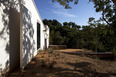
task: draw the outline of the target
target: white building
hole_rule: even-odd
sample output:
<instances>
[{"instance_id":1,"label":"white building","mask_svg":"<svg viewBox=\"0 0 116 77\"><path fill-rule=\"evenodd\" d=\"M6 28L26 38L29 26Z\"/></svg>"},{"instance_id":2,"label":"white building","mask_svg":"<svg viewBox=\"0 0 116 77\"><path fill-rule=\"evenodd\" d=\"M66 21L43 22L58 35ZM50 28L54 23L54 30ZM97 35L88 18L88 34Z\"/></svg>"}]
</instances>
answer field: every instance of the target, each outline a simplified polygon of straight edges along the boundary
<instances>
[{"instance_id":1,"label":"white building","mask_svg":"<svg viewBox=\"0 0 116 77\"><path fill-rule=\"evenodd\" d=\"M44 49L48 47L49 43L49 30L48 26L45 26L42 21L33 0L22 0L24 1L18 0L0 0L0 72L3 73L11 71L17 67L18 66L22 69L26 66L37 53L37 51L39 48ZM38 27L38 32L37 30ZM36 43L38 42L38 44ZM38 37L37 36L38 34ZM38 38L38 41L37 40Z\"/></svg>"}]
</instances>

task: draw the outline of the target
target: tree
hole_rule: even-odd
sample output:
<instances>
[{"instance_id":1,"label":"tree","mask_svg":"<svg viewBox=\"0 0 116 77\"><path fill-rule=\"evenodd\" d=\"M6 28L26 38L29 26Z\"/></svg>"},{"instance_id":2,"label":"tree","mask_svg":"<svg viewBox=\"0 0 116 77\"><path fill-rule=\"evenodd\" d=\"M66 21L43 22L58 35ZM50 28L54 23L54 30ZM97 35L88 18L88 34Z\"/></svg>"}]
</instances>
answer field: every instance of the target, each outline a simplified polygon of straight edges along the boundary
<instances>
[{"instance_id":1,"label":"tree","mask_svg":"<svg viewBox=\"0 0 116 77\"><path fill-rule=\"evenodd\" d=\"M60 45L64 45L64 44L71 48L76 48L77 46L77 42L78 32L79 32L77 28L77 24L76 24L73 22L64 22L63 25L59 22L56 20L49 20L45 19L43 20L44 24L48 25L50 28L50 44L56 45L54 44ZM80 28L79 25L78 28Z\"/></svg>"},{"instance_id":2,"label":"tree","mask_svg":"<svg viewBox=\"0 0 116 77\"><path fill-rule=\"evenodd\" d=\"M71 9L71 7L69 5L70 2L73 2L74 4L78 4L78 1L80 0L52 0L52 2L55 2L56 1L62 5L65 6L66 9ZM90 3L91 1L94 2L101 1L99 0L89 0ZM116 0L112 0L112 1L115 5L116 7ZM105 0L101 0L104 1L105 1ZM106 0L107 1L109 0Z\"/></svg>"},{"instance_id":3,"label":"tree","mask_svg":"<svg viewBox=\"0 0 116 77\"><path fill-rule=\"evenodd\" d=\"M70 2L74 2L74 4L77 4L78 2L78 0L52 0L52 2L55 2L56 1L62 5L65 6L66 9L71 9L71 7L69 5Z\"/></svg>"},{"instance_id":4,"label":"tree","mask_svg":"<svg viewBox=\"0 0 116 77\"><path fill-rule=\"evenodd\" d=\"M96 10L96 12L101 12L102 13L102 17L100 19L101 21L105 21L109 27L110 26L112 29L116 30L116 26L115 28L116 22L116 13L115 15L116 11L116 7L113 6L112 2L114 2L116 6L116 1L114 0L89 0L89 2L93 2L94 3L94 7ZM70 9L71 7L69 5L70 2L74 2L74 4L77 4L78 2L78 0L52 0L53 2L56 1L62 5L65 6L66 9Z\"/></svg>"},{"instance_id":5,"label":"tree","mask_svg":"<svg viewBox=\"0 0 116 77\"><path fill-rule=\"evenodd\" d=\"M95 18L91 17L93 18L89 18L88 23L88 25L82 27L82 29L77 29L77 27L72 27L68 26L71 24L71 26L73 22L64 22L63 26L62 24L60 24L57 20L53 21L55 20L46 20L48 19L43 20L44 22L44 24L47 23L46 25L50 25L49 26L51 30L50 31L50 44L56 45L54 44L61 45L67 45L68 48L82 48L92 50L98 52L105 52L107 51L116 52L116 32L110 28L110 27L105 24L100 23L100 21L96 21ZM75 25L77 25L76 23Z\"/></svg>"},{"instance_id":6,"label":"tree","mask_svg":"<svg viewBox=\"0 0 116 77\"><path fill-rule=\"evenodd\" d=\"M79 25L76 26L79 31L81 27L80 25Z\"/></svg>"},{"instance_id":7,"label":"tree","mask_svg":"<svg viewBox=\"0 0 116 77\"><path fill-rule=\"evenodd\" d=\"M64 26L67 26L70 25L66 22L63 23Z\"/></svg>"}]
</instances>

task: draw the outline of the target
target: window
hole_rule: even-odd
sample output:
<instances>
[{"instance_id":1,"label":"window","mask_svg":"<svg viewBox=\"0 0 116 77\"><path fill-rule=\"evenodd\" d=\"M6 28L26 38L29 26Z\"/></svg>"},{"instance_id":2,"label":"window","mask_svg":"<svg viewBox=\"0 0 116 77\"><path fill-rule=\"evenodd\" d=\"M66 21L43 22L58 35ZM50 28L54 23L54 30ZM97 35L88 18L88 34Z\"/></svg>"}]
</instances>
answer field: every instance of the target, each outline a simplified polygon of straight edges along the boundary
<instances>
[{"instance_id":1,"label":"window","mask_svg":"<svg viewBox=\"0 0 116 77\"><path fill-rule=\"evenodd\" d=\"M37 49L41 48L40 47L40 25L41 24L37 23Z\"/></svg>"}]
</instances>

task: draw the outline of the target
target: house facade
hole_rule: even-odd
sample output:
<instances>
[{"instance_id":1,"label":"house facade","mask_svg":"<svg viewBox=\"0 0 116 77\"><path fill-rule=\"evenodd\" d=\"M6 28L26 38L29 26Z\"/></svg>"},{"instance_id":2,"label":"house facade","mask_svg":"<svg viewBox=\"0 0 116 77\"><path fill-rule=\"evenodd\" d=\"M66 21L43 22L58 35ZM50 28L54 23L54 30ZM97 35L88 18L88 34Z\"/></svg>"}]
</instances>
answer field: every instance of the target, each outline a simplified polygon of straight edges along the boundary
<instances>
[{"instance_id":1,"label":"house facade","mask_svg":"<svg viewBox=\"0 0 116 77\"><path fill-rule=\"evenodd\" d=\"M39 49L44 49L48 47L49 43L49 29L47 25L44 25L39 14L39 13L33 0L0 0L0 73L3 74L7 72L11 71L17 67L18 65L21 69L25 68L25 67L38 52Z\"/></svg>"}]
</instances>

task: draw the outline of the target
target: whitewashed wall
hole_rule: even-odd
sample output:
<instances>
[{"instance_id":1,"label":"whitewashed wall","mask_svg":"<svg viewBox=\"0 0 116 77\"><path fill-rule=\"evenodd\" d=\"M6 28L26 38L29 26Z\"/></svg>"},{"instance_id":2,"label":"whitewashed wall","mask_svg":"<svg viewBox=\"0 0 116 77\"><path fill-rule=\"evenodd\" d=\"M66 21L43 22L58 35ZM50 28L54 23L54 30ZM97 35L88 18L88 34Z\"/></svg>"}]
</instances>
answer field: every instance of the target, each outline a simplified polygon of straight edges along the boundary
<instances>
[{"instance_id":1,"label":"whitewashed wall","mask_svg":"<svg viewBox=\"0 0 116 77\"><path fill-rule=\"evenodd\" d=\"M47 49L49 46L49 34L50 30L48 26L49 25L45 25L45 26L44 30L45 28L44 37L47 41Z\"/></svg>"},{"instance_id":2,"label":"whitewashed wall","mask_svg":"<svg viewBox=\"0 0 116 77\"><path fill-rule=\"evenodd\" d=\"M9 61L9 38L10 40L9 33L9 25L8 27L9 21L9 14L8 16L5 12L4 14L4 9L6 9L5 5L2 3L0 3L0 71L3 71L6 67L6 63L10 62ZM5 20L7 22L5 25ZM8 50L7 48L8 46ZM9 65L8 64L8 66L9 66Z\"/></svg>"},{"instance_id":3,"label":"whitewashed wall","mask_svg":"<svg viewBox=\"0 0 116 77\"><path fill-rule=\"evenodd\" d=\"M43 49L44 49L45 40L44 31L45 29L43 23L37 10L33 2L33 0L24 0L23 5L22 4L20 8L20 0L0 0L0 73L7 70L7 71L11 70L12 71L18 65L20 65L21 68L24 68L29 62L37 53L37 21L40 25L40 31L41 29L40 36L40 48ZM48 42L47 44L49 44Z\"/></svg>"},{"instance_id":4,"label":"whitewashed wall","mask_svg":"<svg viewBox=\"0 0 116 77\"><path fill-rule=\"evenodd\" d=\"M19 34L20 33L19 30L20 22L19 24L20 18L20 13L19 15L20 11L19 2L18 0L0 0L0 73L3 73L4 71L7 72L5 71L13 70L19 63L19 58L20 46L19 42L20 44L19 37L20 37Z\"/></svg>"},{"instance_id":5,"label":"whitewashed wall","mask_svg":"<svg viewBox=\"0 0 116 77\"><path fill-rule=\"evenodd\" d=\"M40 38L41 36L40 41L40 48L43 49L44 49L44 32L43 34L44 27L43 23L36 8L35 7L34 2L33 4L33 0L24 0L24 3L26 4L23 4L22 9L22 23L23 21L22 26L22 38L21 36L22 40L22 51L21 49L22 53L21 55L22 57L22 65L21 65L23 69L26 65L27 65L30 60L37 54L37 21L40 25L40 31L41 29L40 34Z\"/></svg>"},{"instance_id":6,"label":"whitewashed wall","mask_svg":"<svg viewBox=\"0 0 116 77\"><path fill-rule=\"evenodd\" d=\"M48 26L47 27L47 49L49 46L49 37L50 35L49 34L50 30Z\"/></svg>"}]
</instances>

